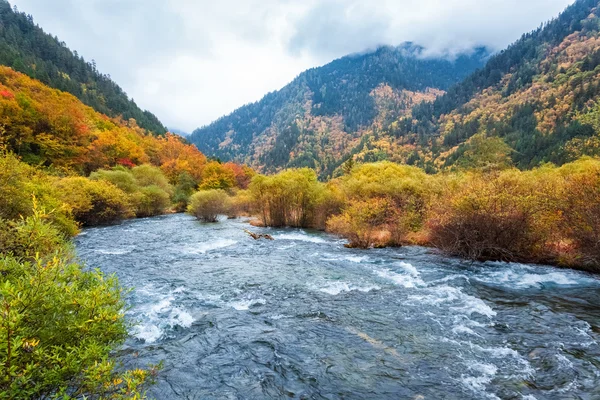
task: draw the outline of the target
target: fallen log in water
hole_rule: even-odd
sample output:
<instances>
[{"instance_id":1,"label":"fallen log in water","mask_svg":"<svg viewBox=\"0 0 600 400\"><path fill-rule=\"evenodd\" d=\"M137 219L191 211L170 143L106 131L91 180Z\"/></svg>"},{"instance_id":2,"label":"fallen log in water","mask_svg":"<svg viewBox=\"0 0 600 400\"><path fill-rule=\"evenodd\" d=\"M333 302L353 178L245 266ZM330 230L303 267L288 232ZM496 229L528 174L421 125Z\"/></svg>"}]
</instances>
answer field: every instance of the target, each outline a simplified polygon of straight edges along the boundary
<instances>
[{"instance_id":1,"label":"fallen log in water","mask_svg":"<svg viewBox=\"0 0 600 400\"><path fill-rule=\"evenodd\" d=\"M246 233L255 240L263 239L270 240L274 240L274 239L271 235L267 234L258 234L245 229L244 232Z\"/></svg>"}]
</instances>

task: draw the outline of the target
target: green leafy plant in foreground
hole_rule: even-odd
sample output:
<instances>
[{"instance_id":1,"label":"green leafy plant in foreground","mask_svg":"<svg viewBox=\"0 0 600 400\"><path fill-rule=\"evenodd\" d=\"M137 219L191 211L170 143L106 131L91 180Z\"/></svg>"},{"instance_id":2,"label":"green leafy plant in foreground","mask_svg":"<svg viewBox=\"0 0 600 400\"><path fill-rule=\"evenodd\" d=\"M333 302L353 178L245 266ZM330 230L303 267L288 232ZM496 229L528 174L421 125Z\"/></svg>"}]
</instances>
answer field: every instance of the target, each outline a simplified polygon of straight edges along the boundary
<instances>
[{"instance_id":1,"label":"green leafy plant in foreground","mask_svg":"<svg viewBox=\"0 0 600 400\"><path fill-rule=\"evenodd\" d=\"M48 221L48 215L37 207L35 199L33 215L16 221L4 222L3 231L8 232L0 236L2 251L0 258L0 399L45 399L50 398L73 399L144 399L143 386L151 380L157 369L121 371L111 354L127 338L127 325L124 319L122 291L115 276L104 276L98 271L86 271L75 260L67 240Z\"/></svg>"}]
</instances>

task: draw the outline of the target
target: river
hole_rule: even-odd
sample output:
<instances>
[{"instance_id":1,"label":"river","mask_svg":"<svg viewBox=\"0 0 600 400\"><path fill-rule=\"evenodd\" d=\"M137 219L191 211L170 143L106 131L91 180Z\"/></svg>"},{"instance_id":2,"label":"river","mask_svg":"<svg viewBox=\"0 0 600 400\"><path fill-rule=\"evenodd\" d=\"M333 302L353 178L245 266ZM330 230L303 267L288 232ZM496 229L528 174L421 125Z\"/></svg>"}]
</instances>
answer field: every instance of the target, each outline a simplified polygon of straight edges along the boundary
<instances>
[{"instance_id":1,"label":"river","mask_svg":"<svg viewBox=\"0 0 600 400\"><path fill-rule=\"evenodd\" d=\"M254 241L242 231L249 226L241 220L226 220L216 224L201 224L186 214L128 221L120 225L86 229L75 240L77 252L89 267L116 274L123 286L134 288L127 296L129 321L137 322L119 356L128 368L164 361L164 368L148 394L155 399L535 399L600 399L600 278L591 274L548 267L498 263L474 263L442 256L434 250L414 247L362 251L344 248L340 239L320 232L251 228L256 232L273 234L275 241Z\"/></svg>"}]
</instances>

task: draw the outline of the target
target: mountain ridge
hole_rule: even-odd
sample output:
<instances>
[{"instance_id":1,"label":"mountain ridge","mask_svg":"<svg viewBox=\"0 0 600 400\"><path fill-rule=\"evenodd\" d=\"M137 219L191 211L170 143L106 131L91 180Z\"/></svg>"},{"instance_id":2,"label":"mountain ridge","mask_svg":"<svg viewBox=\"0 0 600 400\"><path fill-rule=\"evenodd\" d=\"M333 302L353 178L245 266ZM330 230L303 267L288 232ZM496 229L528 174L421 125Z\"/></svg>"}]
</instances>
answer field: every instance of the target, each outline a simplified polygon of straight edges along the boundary
<instances>
[{"instance_id":1,"label":"mountain ridge","mask_svg":"<svg viewBox=\"0 0 600 400\"><path fill-rule=\"evenodd\" d=\"M266 172L273 172L284 167L305 166L317 168L322 176L330 175L343 159L343 149L361 137L358 131L374 123L379 114L380 100L388 102L393 113L400 112L413 104L413 97L432 99L431 95L437 95L481 65L490 52L483 48L474 49L471 55L459 54L453 60L425 57L425 49L412 43L406 43L399 46L382 46L371 52L354 54L340 58L320 67L312 68L302 73L280 90L268 93L261 100L244 106L208 125L194 131L189 139L203 151L221 159L243 162ZM383 99L373 91L384 91ZM322 135L323 131L329 131L332 135ZM379 90L381 85L390 87ZM328 160L321 160L328 153Z\"/></svg>"},{"instance_id":2,"label":"mountain ridge","mask_svg":"<svg viewBox=\"0 0 600 400\"><path fill-rule=\"evenodd\" d=\"M600 62L600 21L597 0L578 0L554 19L542 24L487 60L454 84L439 88L416 87L403 86L380 79L384 84L364 90L355 98L335 97L327 99L328 86L313 86L294 92L290 89L295 84L297 89L306 77L319 72L326 76L344 78L342 65L365 56L348 56L321 67L306 71L279 92L269 94L260 102L245 106L207 126L195 131L189 139L207 154L247 163L266 173L292 167L312 167L323 179L340 173L339 165L351 158L356 162L391 161L418 166L430 172L472 164L475 158L502 157L501 164L527 169L549 162L560 165L586 155L600 156L600 124L594 121L600 113L600 72L596 70ZM355 71L346 74L354 79L348 86L360 84L373 78L377 69L359 68L354 64ZM286 102L281 99L291 93L299 97ZM427 69L420 76L427 78Z\"/></svg>"},{"instance_id":3,"label":"mountain ridge","mask_svg":"<svg viewBox=\"0 0 600 400\"><path fill-rule=\"evenodd\" d=\"M547 162L562 164L586 155L596 155L580 143L576 152L572 148L573 140L581 142L598 136L600 131L589 121L597 111L600 92L600 72L595 69L600 63L600 21L597 0L578 0L556 18L525 34L505 50L492 57L484 67L429 104L423 103L414 108L410 117L399 121L396 127L390 127L390 136L400 143L413 139L423 144L416 150L416 165L436 170L451 167L463 158L465 152L473 150L470 138L501 139L507 146L511 163L523 169L531 168ZM392 161L403 162L407 161L390 154Z\"/></svg>"}]
</instances>

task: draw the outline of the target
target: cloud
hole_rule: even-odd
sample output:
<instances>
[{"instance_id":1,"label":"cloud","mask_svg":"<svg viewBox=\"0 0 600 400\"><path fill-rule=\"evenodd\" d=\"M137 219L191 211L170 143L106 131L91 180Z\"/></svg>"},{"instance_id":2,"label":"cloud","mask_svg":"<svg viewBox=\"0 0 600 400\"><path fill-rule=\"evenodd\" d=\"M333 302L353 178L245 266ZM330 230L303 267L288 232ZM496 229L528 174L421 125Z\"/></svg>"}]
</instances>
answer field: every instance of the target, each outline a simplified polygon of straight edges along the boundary
<instances>
[{"instance_id":1,"label":"cloud","mask_svg":"<svg viewBox=\"0 0 600 400\"><path fill-rule=\"evenodd\" d=\"M301 51L327 58L339 57L352 51L359 51L363 48L372 48L382 44L399 44L405 41L413 41L435 52L468 49L481 44L499 50L519 38L521 34L532 30L556 15L574 0L380 0L369 2L358 0L314 0L311 7L294 21L295 32L288 44L289 50L294 53Z\"/></svg>"},{"instance_id":2,"label":"cloud","mask_svg":"<svg viewBox=\"0 0 600 400\"><path fill-rule=\"evenodd\" d=\"M396 45L406 41L413 41L429 48L430 52L453 51L484 45L500 49L543 22L557 15L571 0L373 0L368 2L360 0L177 0L53 0L50 8L47 0L11 0L21 10L31 14L46 31L56 35L88 60L95 59L100 71L107 73L142 107L151 110L167 125L190 131L219 117L246 103L260 99L266 93L280 88L305 69L326 63L345 54L360 52L383 44Z\"/></svg>"},{"instance_id":3,"label":"cloud","mask_svg":"<svg viewBox=\"0 0 600 400\"><path fill-rule=\"evenodd\" d=\"M384 8L374 7L370 2L333 0L334 1L322 1L309 8L305 15L294 22L295 33L289 42L289 50L295 53L302 51L307 51L326 58L347 54L383 44L399 44L399 42L390 43L385 39L391 29L392 19L391 14L386 13Z\"/></svg>"}]
</instances>

